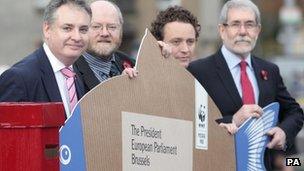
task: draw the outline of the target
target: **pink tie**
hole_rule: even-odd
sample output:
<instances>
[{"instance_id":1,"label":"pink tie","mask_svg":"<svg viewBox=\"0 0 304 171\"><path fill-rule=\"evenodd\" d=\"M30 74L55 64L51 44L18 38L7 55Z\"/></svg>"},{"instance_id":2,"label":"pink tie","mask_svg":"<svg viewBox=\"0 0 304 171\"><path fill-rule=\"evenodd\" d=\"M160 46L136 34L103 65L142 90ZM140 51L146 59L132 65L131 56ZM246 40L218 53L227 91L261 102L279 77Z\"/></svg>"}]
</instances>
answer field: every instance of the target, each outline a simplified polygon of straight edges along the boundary
<instances>
[{"instance_id":1,"label":"pink tie","mask_svg":"<svg viewBox=\"0 0 304 171\"><path fill-rule=\"evenodd\" d=\"M66 68L61 69L61 73L65 76L66 80L66 84L68 89L69 96L70 108L71 113L72 111L72 110L76 104L77 102L77 97L75 85L75 76L76 74L72 71L73 69L68 67L64 67Z\"/></svg>"},{"instance_id":2,"label":"pink tie","mask_svg":"<svg viewBox=\"0 0 304 171\"><path fill-rule=\"evenodd\" d=\"M241 80L242 92L243 98L242 96L243 104L255 104L254 93L252 85L249 79L246 71L247 63L247 62L243 60L240 62L241 72Z\"/></svg>"}]
</instances>

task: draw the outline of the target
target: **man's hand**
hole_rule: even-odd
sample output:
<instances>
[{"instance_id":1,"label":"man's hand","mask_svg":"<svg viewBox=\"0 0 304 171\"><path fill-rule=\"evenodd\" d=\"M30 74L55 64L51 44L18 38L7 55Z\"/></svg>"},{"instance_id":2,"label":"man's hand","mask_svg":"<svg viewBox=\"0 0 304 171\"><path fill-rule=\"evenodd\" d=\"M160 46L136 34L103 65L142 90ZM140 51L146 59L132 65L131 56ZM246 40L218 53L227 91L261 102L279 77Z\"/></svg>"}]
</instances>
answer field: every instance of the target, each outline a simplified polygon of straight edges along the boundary
<instances>
[{"instance_id":1,"label":"man's hand","mask_svg":"<svg viewBox=\"0 0 304 171\"><path fill-rule=\"evenodd\" d=\"M234 135L238 130L238 128L235 123L220 123L219 126L227 130L227 131L230 135Z\"/></svg>"},{"instance_id":2,"label":"man's hand","mask_svg":"<svg viewBox=\"0 0 304 171\"><path fill-rule=\"evenodd\" d=\"M161 48L161 52L164 57L166 58L170 57L172 53L172 49L170 45L162 41L158 41L159 47Z\"/></svg>"},{"instance_id":3,"label":"man's hand","mask_svg":"<svg viewBox=\"0 0 304 171\"><path fill-rule=\"evenodd\" d=\"M233 121L236 125L238 127L249 118L251 117L255 117L258 118L262 115L263 111L262 108L257 105L243 105L233 116Z\"/></svg>"},{"instance_id":4,"label":"man's hand","mask_svg":"<svg viewBox=\"0 0 304 171\"><path fill-rule=\"evenodd\" d=\"M125 68L122 73L122 75L128 75L130 79L131 78L134 78L138 76L138 71L133 68Z\"/></svg>"},{"instance_id":5,"label":"man's hand","mask_svg":"<svg viewBox=\"0 0 304 171\"><path fill-rule=\"evenodd\" d=\"M280 128L279 127L275 127L273 128L266 133L267 135L271 137L271 140L267 145L268 148L271 149L284 150L285 148L286 139L286 135L284 131Z\"/></svg>"}]
</instances>

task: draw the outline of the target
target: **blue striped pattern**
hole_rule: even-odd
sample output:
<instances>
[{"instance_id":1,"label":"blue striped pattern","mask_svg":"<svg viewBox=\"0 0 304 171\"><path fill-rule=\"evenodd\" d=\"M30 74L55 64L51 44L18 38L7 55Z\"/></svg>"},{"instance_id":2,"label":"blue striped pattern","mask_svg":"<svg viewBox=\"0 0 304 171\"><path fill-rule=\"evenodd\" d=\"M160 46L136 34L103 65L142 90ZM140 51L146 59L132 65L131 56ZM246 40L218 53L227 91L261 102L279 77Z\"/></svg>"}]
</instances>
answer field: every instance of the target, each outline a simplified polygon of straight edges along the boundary
<instances>
[{"instance_id":1,"label":"blue striped pattern","mask_svg":"<svg viewBox=\"0 0 304 171\"><path fill-rule=\"evenodd\" d=\"M94 73L98 80L101 82L109 78L110 78L110 73L112 62L115 62L115 59L113 55L112 56L110 60L106 60L100 57L95 57L90 54L86 52L83 55L85 59L88 63L91 69Z\"/></svg>"}]
</instances>

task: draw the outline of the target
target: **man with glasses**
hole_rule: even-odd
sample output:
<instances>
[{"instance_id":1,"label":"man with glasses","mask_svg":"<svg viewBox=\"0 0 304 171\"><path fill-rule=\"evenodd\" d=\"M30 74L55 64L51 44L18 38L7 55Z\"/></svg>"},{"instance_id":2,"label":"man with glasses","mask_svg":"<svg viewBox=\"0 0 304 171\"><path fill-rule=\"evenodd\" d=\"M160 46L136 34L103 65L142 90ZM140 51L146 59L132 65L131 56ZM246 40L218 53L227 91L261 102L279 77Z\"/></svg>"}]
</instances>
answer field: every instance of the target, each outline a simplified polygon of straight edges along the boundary
<instances>
[{"instance_id":1,"label":"man with glasses","mask_svg":"<svg viewBox=\"0 0 304 171\"><path fill-rule=\"evenodd\" d=\"M297 134L301 130L303 123L303 112L301 108L289 94L282 80L279 69L276 65L254 56L250 53L254 48L261 29L261 22L259 8L249 0L231 0L226 3L222 9L220 17L219 31L223 44L220 50L213 55L190 63L188 69L204 87L215 103L223 115L221 126L226 128L233 135L239 126L250 117L259 117L263 114L261 109L272 102L280 102L279 122L278 125L270 130L267 134L271 138L265 154L265 163L267 170L273 170L274 154L274 150L286 150L287 155L295 152L294 144L294 140Z\"/></svg>"},{"instance_id":2,"label":"man with glasses","mask_svg":"<svg viewBox=\"0 0 304 171\"><path fill-rule=\"evenodd\" d=\"M131 77L137 74L136 70L131 69L134 65L134 60L121 52L117 51L121 43L123 30L122 31L123 22L123 18L120 9L113 3L109 1L99 0L91 3L92 17L91 24L89 30L89 43L87 51L75 62L74 67L77 73L83 80L85 86L86 92L90 90L103 81L109 78L114 76L119 75L125 72Z\"/></svg>"}]
</instances>

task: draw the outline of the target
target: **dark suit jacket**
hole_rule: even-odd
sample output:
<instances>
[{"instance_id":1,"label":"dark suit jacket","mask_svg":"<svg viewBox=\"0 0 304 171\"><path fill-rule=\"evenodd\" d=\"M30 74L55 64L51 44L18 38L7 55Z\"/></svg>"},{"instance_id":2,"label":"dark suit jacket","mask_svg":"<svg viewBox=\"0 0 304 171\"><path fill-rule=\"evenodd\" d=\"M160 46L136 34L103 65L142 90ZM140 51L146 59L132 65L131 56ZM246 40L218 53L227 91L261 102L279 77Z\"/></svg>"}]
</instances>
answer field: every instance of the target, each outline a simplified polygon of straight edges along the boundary
<instances>
[{"instance_id":1,"label":"dark suit jacket","mask_svg":"<svg viewBox=\"0 0 304 171\"><path fill-rule=\"evenodd\" d=\"M43 48L41 47L19 62L14 65L0 76L0 102L62 102L61 96L59 90L55 76L52 68ZM76 88L78 99L82 97L84 93L84 89L83 84L79 78L76 78Z\"/></svg>"},{"instance_id":2,"label":"dark suit jacket","mask_svg":"<svg viewBox=\"0 0 304 171\"><path fill-rule=\"evenodd\" d=\"M283 129L287 137L288 152L294 152L293 142L297 134L301 129L303 124L303 112L301 108L289 94L282 80L278 67L274 64L256 57L252 57L252 63L260 92L259 95L258 105L262 107L262 108L273 102L279 102L280 106L279 119L279 127ZM232 116L241 108L243 104L227 64L220 50L217 53L211 56L191 62L188 69L198 81L202 84L221 112L223 116L223 122L231 122ZM267 72L267 80L262 77L261 73L263 70Z\"/></svg>"},{"instance_id":3,"label":"dark suit jacket","mask_svg":"<svg viewBox=\"0 0 304 171\"><path fill-rule=\"evenodd\" d=\"M74 67L75 71L77 74L83 81L85 89L85 93L89 91L99 84L100 82L91 69L89 65L83 56L81 56L74 64L73 69ZM114 53L115 59L116 64L120 72L121 73L125 68L125 66L123 65L125 61L129 63L132 66L130 67L134 67L135 62L136 61L129 57L125 54L121 52L118 51Z\"/></svg>"}]
</instances>

